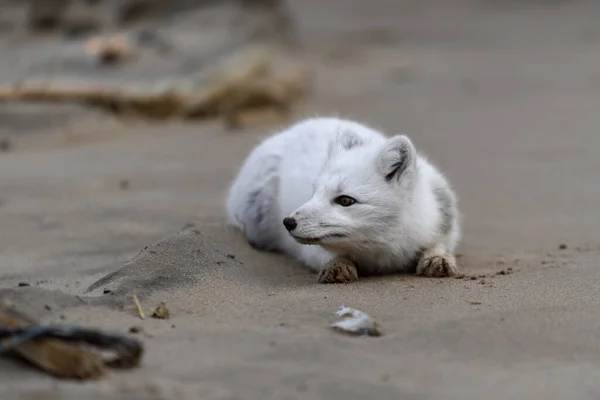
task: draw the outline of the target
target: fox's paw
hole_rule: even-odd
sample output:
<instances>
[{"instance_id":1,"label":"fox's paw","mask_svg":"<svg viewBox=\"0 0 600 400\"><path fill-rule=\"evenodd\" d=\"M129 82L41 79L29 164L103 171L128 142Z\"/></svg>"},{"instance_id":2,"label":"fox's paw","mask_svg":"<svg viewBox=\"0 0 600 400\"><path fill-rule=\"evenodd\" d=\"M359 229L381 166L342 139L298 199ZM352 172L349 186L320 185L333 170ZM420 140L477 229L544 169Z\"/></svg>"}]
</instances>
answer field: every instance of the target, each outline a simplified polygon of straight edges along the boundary
<instances>
[{"instance_id":1,"label":"fox's paw","mask_svg":"<svg viewBox=\"0 0 600 400\"><path fill-rule=\"evenodd\" d=\"M416 274L420 276L431 277L452 277L458 274L455 258L453 255L446 252L442 252L437 250L430 250L424 252L417 266Z\"/></svg>"},{"instance_id":2,"label":"fox's paw","mask_svg":"<svg viewBox=\"0 0 600 400\"><path fill-rule=\"evenodd\" d=\"M353 261L349 260L350 259L339 257L341 258L336 258L330 261L322 267L318 277L318 283L350 283L358 280L358 275L356 267Z\"/></svg>"}]
</instances>

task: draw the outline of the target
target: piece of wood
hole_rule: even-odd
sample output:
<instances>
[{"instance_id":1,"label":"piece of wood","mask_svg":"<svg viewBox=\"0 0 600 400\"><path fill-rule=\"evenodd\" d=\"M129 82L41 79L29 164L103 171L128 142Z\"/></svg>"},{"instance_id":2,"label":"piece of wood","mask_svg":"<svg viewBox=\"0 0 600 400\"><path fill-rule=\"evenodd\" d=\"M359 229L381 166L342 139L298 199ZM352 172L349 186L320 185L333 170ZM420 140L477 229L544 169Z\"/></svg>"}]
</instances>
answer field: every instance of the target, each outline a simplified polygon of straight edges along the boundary
<instances>
[{"instance_id":1,"label":"piece of wood","mask_svg":"<svg viewBox=\"0 0 600 400\"><path fill-rule=\"evenodd\" d=\"M308 82L306 71L302 70L284 75L275 73L271 60L263 54L251 57L240 57L236 62L230 61L209 79L205 80L200 87L185 88L174 86L157 89L151 88L85 84L81 86L58 84L46 84L42 86L18 85L11 87L0 87L0 101L19 101L78 102L96 105L116 113L133 113L155 118L170 118L174 117L195 118L223 117L228 124L235 120L237 114L246 110L273 109L284 115L290 108L292 104L306 93Z\"/></svg>"},{"instance_id":2,"label":"piece of wood","mask_svg":"<svg viewBox=\"0 0 600 400\"><path fill-rule=\"evenodd\" d=\"M143 320L146 318L144 311L138 298L136 294L134 292L132 296L133 297L134 303L135 303L139 318Z\"/></svg>"},{"instance_id":3,"label":"piece of wood","mask_svg":"<svg viewBox=\"0 0 600 400\"><path fill-rule=\"evenodd\" d=\"M61 378L76 379L97 379L104 375L106 371L105 365L99 353L79 345L65 343L52 339L35 339L18 345L12 350L15 354L46 372ZM35 320L17 310L13 305L6 301L0 301L0 325L17 328L24 328L38 324Z\"/></svg>"}]
</instances>

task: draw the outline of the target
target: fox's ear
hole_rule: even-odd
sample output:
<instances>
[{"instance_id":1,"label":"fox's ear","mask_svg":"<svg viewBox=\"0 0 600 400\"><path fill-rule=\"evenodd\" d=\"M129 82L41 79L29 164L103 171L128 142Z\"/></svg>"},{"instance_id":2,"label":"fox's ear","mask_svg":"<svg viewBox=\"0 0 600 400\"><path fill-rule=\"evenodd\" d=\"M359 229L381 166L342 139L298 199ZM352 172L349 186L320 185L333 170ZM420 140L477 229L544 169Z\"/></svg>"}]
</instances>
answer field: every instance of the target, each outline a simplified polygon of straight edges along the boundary
<instances>
[{"instance_id":1,"label":"fox's ear","mask_svg":"<svg viewBox=\"0 0 600 400\"><path fill-rule=\"evenodd\" d=\"M410 139L404 135L398 135L388 139L383 146L378 157L378 166L386 181L399 180L402 176L412 172L416 165L416 151Z\"/></svg>"}]
</instances>

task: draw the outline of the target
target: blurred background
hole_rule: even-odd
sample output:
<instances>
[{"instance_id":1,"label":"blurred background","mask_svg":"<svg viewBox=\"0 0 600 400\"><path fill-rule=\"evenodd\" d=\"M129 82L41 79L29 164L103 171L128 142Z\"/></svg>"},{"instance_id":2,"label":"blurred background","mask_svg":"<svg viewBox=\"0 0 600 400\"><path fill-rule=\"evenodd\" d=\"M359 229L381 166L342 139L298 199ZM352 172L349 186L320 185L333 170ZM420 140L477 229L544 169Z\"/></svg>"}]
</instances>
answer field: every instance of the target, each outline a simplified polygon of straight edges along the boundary
<instances>
[{"instance_id":1,"label":"blurred background","mask_svg":"<svg viewBox=\"0 0 600 400\"><path fill-rule=\"evenodd\" d=\"M390 135L404 132L444 171L457 189L465 219L465 238L460 250L473 264L500 254L536 254L563 242L596 247L600 226L598 174L600 170L600 2L592 0L220 0L1 0L0 9L0 260L6 280L27 272L42 277L57 271L105 271L136 253L144 245L196 219L208 224L223 224L223 199L229 182L252 146L265 136L298 119L316 115L331 115L360 120Z\"/></svg>"}]
</instances>

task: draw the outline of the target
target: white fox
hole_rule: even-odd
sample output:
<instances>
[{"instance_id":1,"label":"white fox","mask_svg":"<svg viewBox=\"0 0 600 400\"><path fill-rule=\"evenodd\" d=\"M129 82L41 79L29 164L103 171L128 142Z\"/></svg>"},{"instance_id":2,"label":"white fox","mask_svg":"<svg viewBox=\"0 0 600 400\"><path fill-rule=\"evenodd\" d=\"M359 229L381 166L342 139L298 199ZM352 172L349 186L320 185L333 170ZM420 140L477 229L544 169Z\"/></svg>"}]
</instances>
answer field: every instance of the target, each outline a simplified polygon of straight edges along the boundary
<instances>
[{"instance_id":1,"label":"white fox","mask_svg":"<svg viewBox=\"0 0 600 400\"><path fill-rule=\"evenodd\" d=\"M457 274L454 252L460 237L460 218L455 194L442 174L421 155L417 153L410 139L403 134L389 138L367 126L352 121L334 118L314 118L301 121L266 139L252 150L231 186L226 204L229 223L243 230L249 243L258 249L285 253L301 261L319 273L319 283L353 282L361 276L408 272L430 277L453 276Z\"/></svg>"}]
</instances>

